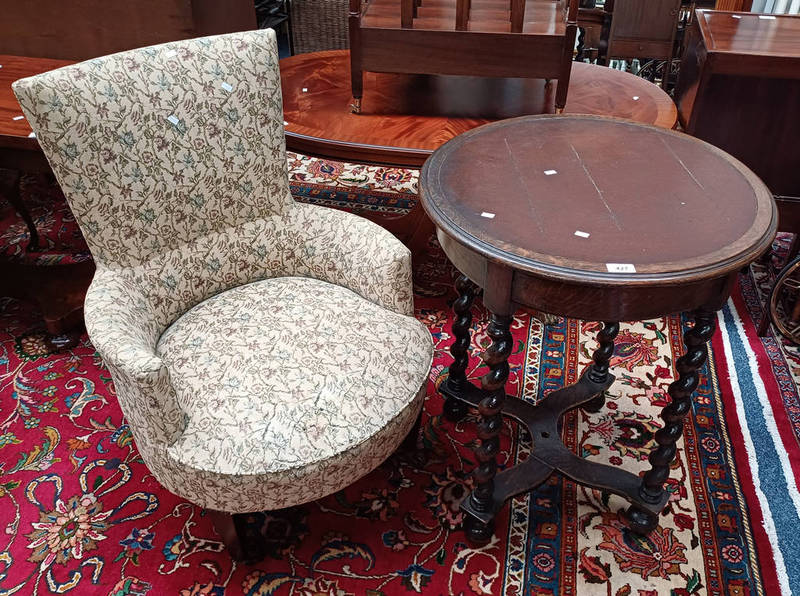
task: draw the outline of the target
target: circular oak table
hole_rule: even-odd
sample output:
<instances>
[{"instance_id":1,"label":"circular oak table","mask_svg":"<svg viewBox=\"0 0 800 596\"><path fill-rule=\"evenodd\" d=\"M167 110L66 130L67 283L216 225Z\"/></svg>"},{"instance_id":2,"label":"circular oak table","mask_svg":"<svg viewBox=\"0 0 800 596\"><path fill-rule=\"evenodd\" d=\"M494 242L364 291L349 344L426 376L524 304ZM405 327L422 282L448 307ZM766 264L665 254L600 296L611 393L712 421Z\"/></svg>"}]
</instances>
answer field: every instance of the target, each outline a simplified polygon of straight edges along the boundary
<instances>
[{"instance_id":1,"label":"circular oak table","mask_svg":"<svg viewBox=\"0 0 800 596\"><path fill-rule=\"evenodd\" d=\"M440 245L460 272L451 350L454 361L440 389L446 398L445 414L453 420L464 416L467 403L479 409L476 487L464 504L468 537L479 542L490 538L495 513L509 497L537 486L556 470L577 482L622 496L631 503L625 517L633 530L643 533L654 528L668 497L664 486L706 354L706 345L715 330L715 313L726 301L739 270L769 248L776 231L777 211L770 191L746 166L709 144L680 133L626 121L590 116L532 116L497 122L470 131L443 145L423 166L420 183L422 204L436 227ZM667 389L672 401L661 411L665 426L656 433L657 448L649 455L650 468L641 478L622 469L584 460L567 449L559 438L558 421L563 412L580 405L597 412L614 377L608 371L620 320L640 320L685 311L693 311L695 325L683 335L688 351L676 361L677 378ZM592 362L577 383L554 392L536 406L505 394L512 340L510 325L516 308L527 307L554 314L604 322ZM489 368L478 388L465 377L470 341L471 305L480 286L484 303L491 313L488 334L493 342L482 356ZM515 417L529 429L534 445L530 457L519 465L496 474L503 414Z\"/></svg>"},{"instance_id":2,"label":"circular oak table","mask_svg":"<svg viewBox=\"0 0 800 596\"><path fill-rule=\"evenodd\" d=\"M436 148L453 137L490 121L529 114L553 113L554 93L544 80L531 79L365 73L363 111L359 114L351 114L350 58L347 49L296 55L280 61L287 148L291 150L322 157L369 163L419 168ZM657 86L634 75L606 67L574 62L565 112L613 116L673 129L677 122L677 110L671 98Z\"/></svg>"}]
</instances>

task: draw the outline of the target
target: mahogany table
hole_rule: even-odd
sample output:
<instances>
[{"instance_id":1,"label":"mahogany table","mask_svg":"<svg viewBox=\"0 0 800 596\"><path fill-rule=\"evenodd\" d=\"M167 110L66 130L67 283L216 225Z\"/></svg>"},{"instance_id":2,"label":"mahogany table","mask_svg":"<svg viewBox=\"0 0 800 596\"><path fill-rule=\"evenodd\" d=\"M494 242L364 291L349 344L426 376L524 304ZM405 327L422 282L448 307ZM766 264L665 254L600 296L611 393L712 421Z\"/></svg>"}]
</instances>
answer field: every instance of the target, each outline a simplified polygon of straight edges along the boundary
<instances>
[{"instance_id":1,"label":"mahogany table","mask_svg":"<svg viewBox=\"0 0 800 596\"><path fill-rule=\"evenodd\" d=\"M354 115L350 109L351 99L349 50L336 50L296 55L280 61L287 148L310 155L363 163L376 163L393 166L419 168L438 147L455 136L491 121L529 114L554 113L554 90L542 80L534 79L415 75L365 72L363 112ZM654 84L633 75L605 67L575 62L571 73L569 93L565 112L613 116L669 128L677 126L677 110L671 98ZM359 214L375 221L393 233L410 248L415 259L425 258L428 240L434 229L418 203L406 216L389 218L366 211Z\"/></svg>"},{"instance_id":2,"label":"mahogany table","mask_svg":"<svg viewBox=\"0 0 800 596\"><path fill-rule=\"evenodd\" d=\"M36 139L29 136L32 131L27 121L22 117L22 111L11 89L12 81L67 65L71 61L0 55L0 155L0 169L9 169L11 174L5 184L0 186L0 191L23 219L28 227L30 235L28 250L35 252L38 248L39 240L35 224L19 195L19 172L50 173L49 165ZM45 266L0 262L0 294L33 299L39 304L48 333L59 335L81 324L84 295L94 271L91 261L70 265Z\"/></svg>"},{"instance_id":3,"label":"mahogany table","mask_svg":"<svg viewBox=\"0 0 800 596\"><path fill-rule=\"evenodd\" d=\"M422 204L436 226L440 246L463 275L458 279L451 351L454 361L440 389L446 398L445 414L454 421L465 415L468 404L479 409L476 487L463 503L468 537L478 542L490 539L495 514L508 498L537 486L555 471L585 485L620 495L631 504L625 516L632 530L643 533L654 528L668 497L664 487L706 355L706 345L715 331L715 313L726 301L739 270L769 248L776 231L777 213L772 195L763 183L742 164L719 149L684 134L625 121L589 116L532 116L503 121L472 130L440 147L423 167L420 182ZM667 389L672 401L661 412L665 425L656 434L657 446L649 456L650 468L642 478L623 469L584 460L562 444L557 423L563 412L580 405L595 412L604 406L604 393L615 379L608 369L620 320L639 320L692 310L695 325L683 333L687 351L675 364L678 377ZM512 343L510 328L514 311L521 306L565 316L605 322L591 363L576 383L552 393L537 406L505 394ZM479 287L483 289L483 302L491 312L488 334L493 342L482 356L489 369L477 387L465 377L470 341L471 306ZM528 428L534 446L529 459L498 474L496 461L503 415L513 416Z\"/></svg>"},{"instance_id":4,"label":"mahogany table","mask_svg":"<svg viewBox=\"0 0 800 596\"><path fill-rule=\"evenodd\" d=\"M530 114L554 113L554 92L543 80L527 79L365 73L363 112L358 114L351 113L350 61L347 49L297 55L283 59L280 63L287 148L306 154L361 163L376 163L394 166L419 168L436 148L448 140L468 130L495 120ZM572 69L568 100L564 112L612 116L673 129L677 123L677 110L670 97L654 84L625 72L575 61Z\"/></svg>"}]
</instances>

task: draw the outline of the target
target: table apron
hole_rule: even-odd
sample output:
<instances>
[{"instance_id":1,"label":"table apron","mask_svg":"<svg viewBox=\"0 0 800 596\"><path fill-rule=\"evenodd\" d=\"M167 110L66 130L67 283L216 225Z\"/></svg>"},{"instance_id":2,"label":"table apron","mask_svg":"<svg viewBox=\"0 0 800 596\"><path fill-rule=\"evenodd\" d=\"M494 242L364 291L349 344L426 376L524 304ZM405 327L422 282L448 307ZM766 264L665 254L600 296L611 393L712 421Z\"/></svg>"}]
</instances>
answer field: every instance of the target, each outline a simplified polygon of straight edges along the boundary
<instances>
[{"instance_id":1,"label":"table apron","mask_svg":"<svg viewBox=\"0 0 800 596\"><path fill-rule=\"evenodd\" d=\"M722 308L729 296L738 272L714 279L697 282L666 285L595 287L545 279L522 272L515 272L511 290L511 298L514 303L557 315L596 321L634 321L659 318L665 315L695 310L699 308L712 311Z\"/></svg>"},{"instance_id":2,"label":"table apron","mask_svg":"<svg viewBox=\"0 0 800 596\"><path fill-rule=\"evenodd\" d=\"M713 311L719 310L726 303L739 271L714 278L690 283L670 282L623 286L596 286L558 281L517 270L507 276L498 275L496 270L507 266L496 264L486 257L459 243L441 230L437 230L437 236L445 253L456 268L484 290L484 305L493 312L504 314L518 307L527 307L552 314L587 320L606 321L629 321L650 319L701 308Z\"/></svg>"}]
</instances>

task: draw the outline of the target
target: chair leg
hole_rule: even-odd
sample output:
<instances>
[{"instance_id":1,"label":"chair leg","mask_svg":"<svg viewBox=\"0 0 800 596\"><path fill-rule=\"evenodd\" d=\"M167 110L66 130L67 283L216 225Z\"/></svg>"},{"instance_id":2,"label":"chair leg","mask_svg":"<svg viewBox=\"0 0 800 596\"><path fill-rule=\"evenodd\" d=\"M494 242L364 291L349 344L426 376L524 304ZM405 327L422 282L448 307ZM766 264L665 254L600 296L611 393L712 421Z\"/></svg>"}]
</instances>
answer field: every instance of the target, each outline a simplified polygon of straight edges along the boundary
<instances>
[{"instance_id":1,"label":"chair leg","mask_svg":"<svg viewBox=\"0 0 800 596\"><path fill-rule=\"evenodd\" d=\"M20 184L21 172L14 170L10 172L8 184L8 192L4 193L0 187L0 194L4 195L7 200L27 226L29 234L29 242L27 247L27 251L34 252L39 250L39 238L37 229L35 224L26 205L20 196Z\"/></svg>"},{"instance_id":2,"label":"chair leg","mask_svg":"<svg viewBox=\"0 0 800 596\"><path fill-rule=\"evenodd\" d=\"M420 436L423 431L422 426L422 409L414 424L402 444L402 449L409 454L411 461L418 467L422 467L428 462L428 455L425 450L424 445L420 446Z\"/></svg>"},{"instance_id":3,"label":"chair leg","mask_svg":"<svg viewBox=\"0 0 800 596\"><path fill-rule=\"evenodd\" d=\"M255 562L264 557L263 542L252 536L248 536L246 532L246 525L245 514L234 514L213 510L208 510L215 529L225 545L230 555L234 560L242 562Z\"/></svg>"},{"instance_id":4,"label":"chair leg","mask_svg":"<svg viewBox=\"0 0 800 596\"><path fill-rule=\"evenodd\" d=\"M363 71L359 71L355 72L355 70L352 75L352 91L353 101L351 105L351 112L357 114L361 113L362 107L363 85Z\"/></svg>"}]
</instances>

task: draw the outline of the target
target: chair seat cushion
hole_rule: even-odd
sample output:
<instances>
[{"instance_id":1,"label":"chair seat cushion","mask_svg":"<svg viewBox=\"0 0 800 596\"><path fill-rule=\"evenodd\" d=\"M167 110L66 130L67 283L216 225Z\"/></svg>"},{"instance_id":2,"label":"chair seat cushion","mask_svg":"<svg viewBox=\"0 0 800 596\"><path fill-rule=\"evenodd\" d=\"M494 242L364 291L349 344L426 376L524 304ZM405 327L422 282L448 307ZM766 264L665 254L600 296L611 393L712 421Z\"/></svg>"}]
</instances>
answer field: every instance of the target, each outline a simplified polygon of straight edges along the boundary
<instances>
[{"instance_id":1,"label":"chair seat cushion","mask_svg":"<svg viewBox=\"0 0 800 596\"><path fill-rule=\"evenodd\" d=\"M160 338L157 350L167 367L178 400L188 418L184 433L168 450L171 458L196 470L221 475L266 475L293 472L287 477L302 477L302 468L325 469L319 463L347 452L369 453L368 442L413 408L418 412L422 401L416 398L430 371L433 349L429 331L415 319L385 309L340 286L309 278L286 277L263 280L231 289L198 304L171 325ZM352 478L341 479L342 487L370 471L378 462L367 469L352 469Z\"/></svg>"}]
</instances>

